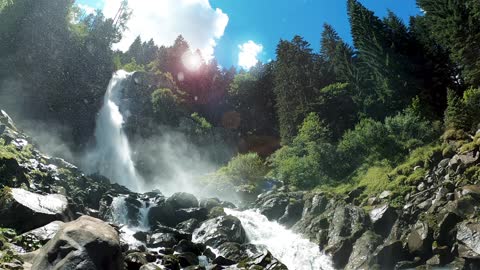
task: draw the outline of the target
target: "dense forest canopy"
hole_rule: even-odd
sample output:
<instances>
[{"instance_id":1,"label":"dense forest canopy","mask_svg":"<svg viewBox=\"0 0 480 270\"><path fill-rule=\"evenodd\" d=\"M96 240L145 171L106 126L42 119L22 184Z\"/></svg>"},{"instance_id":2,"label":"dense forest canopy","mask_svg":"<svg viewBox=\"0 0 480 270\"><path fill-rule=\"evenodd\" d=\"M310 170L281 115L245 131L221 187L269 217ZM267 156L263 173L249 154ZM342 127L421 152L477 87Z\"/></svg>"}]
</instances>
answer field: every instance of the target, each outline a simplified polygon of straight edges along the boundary
<instances>
[{"instance_id":1,"label":"dense forest canopy","mask_svg":"<svg viewBox=\"0 0 480 270\"><path fill-rule=\"evenodd\" d=\"M395 168L415 150L422 147L446 147L439 138L443 131L449 134L474 134L477 128L479 112L480 52L480 4L476 1L418 0L418 5L425 12L405 22L391 12L381 19L356 0L348 0L346 5L354 44L345 43L331 25L325 24L319 40L322 49L313 51L310 43L300 36L278 42L275 59L268 63L259 63L249 70L220 67L214 58L205 62L200 51L190 47L187 41L180 35L171 46L159 46L152 40L142 40L140 35L125 52L112 50L112 44L120 40L130 15L126 1L114 19L106 18L101 11L87 15L71 0L1 0L0 5L0 54L1 106L27 119L64 127L63 137L75 151L81 151L92 135L96 116L106 87L112 73L119 69L148 74L153 82L148 91L141 92L143 102L135 117L136 121L129 129L145 137L152 136L156 126L182 127L187 119L196 126L182 129L196 144L204 143L214 129L222 131L220 137L233 141L240 154L252 153L245 156L238 156L214 175L217 180L238 182L238 173L244 175L244 184L256 186L259 179L274 178L302 189L358 181L369 167ZM245 170L251 169L249 163L263 173L252 178L232 167L245 166Z\"/></svg>"}]
</instances>

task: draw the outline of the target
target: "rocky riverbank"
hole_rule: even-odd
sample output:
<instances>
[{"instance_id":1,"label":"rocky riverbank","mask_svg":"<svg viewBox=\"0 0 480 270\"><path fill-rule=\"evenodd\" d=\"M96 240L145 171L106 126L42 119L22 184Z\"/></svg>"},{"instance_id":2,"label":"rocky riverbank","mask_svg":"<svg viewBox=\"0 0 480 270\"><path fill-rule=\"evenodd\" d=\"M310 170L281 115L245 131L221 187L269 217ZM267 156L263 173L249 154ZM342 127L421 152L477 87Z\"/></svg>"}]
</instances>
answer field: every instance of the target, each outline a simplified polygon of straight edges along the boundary
<instances>
[{"instance_id":1,"label":"rocky riverbank","mask_svg":"<svg viewBox=\"0 0 480 270\"><path fill-rule=\"evenodd\" d=\"M159 191L137 194L100 176L86 176L75 166L61 159L47 156L38 151L29 137L19 131L8 115L2 111L0 117L0 173L1 177L0 214L0 269L144 269L223 269L227 268L254 269L287 269L265 247L249 244L246 234L238 218L225 214L224 207L235 208L233 204L213 198L200 200L188 193L177 193L167 198Z\"/></svg>"},{"instance_id":2,"label":"rocky riverbank","mask_svg":"<svg viewBox=\"0 0 480 270\"><path fill-rule=\"evenodd\" d=\"M158 190L142 194L133 192L98 175L86 176L75 166L61 159L47 156L38 151L30 138L18 130L4 111L0 115L0 185L0 269L50 269L54 268L97 269L288 269L265 246L251 244L240 220L236 217L225 213L224 208L235 208L234 204L214 198L200 199L189 193L177 193L167 198ZM433 157L428 168L417 168L428 172L410 187L400 201L394 191L387 190L365 199L361 188L343 194L322 192L289 191L285 186L262 194L250 205L270 220L275 221L306 237L319 246L319 257L322 251L330 256L335 269L431 269L440 265L452 269L480 269L480 215L478 209L480 202L480 181L474 172L480 163L478 151L455 153L451 158Z\"/></svg>"}]
</instances>

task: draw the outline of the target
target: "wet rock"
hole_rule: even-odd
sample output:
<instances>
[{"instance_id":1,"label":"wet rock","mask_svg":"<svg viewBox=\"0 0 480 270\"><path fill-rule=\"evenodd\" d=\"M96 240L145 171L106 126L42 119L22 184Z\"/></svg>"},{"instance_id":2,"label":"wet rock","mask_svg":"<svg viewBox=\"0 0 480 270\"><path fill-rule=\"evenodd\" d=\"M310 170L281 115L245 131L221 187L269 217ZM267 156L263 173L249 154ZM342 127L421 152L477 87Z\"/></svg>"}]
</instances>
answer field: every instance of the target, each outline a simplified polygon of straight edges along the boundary
<instances>
[{"instance_id":1,"label":"wet rock","mask_svg":"<svg viewBox=\"0 0 480 270\"><path fill-rule=\"evenodd\" d=\"M345 268L347 270L352 270L369 269L374 262L373 253L378 246L382 243L382 238L378 235L371 231L366 231L355 243L353 247L352 251L349 257L348 262Z\"/></svg>"},{"instance_id":2,"label":"wet rock","mask_svg":"<svg viewBox=\"0 0 480 270\"><path fill-rule=\"evenodd\" d=\"M204 199L200 200L200 207L205 208L209 211L214 207L222 206L221 205L221 203L219 199L217 198L206 198L208 199Z\"/></svg>"},{"instance_id":3,"label":"wet rock","mask_svg":"<svg viewBox=\"0 0 480 270\"><path fill-rule=\"evenodd\" d=\"M176 229L190 233L193 233L194 230L200 226L200 222L196 219L194 218L192 218L177 224Z\"/></svg>"},{"instance_id":4,"label":"wet rock","mask_svg":"<svg viewBox=\"0 0 480 270\"><path fill-rule=\"evenodd\" d=\"M203 223L199 229L195 230L193 234L193 238L194 242L201 243L215 248L219 246L223 243L228 242L244 243L246 240L246 235L244 230L239 219L233 216L222 216L208 220Z\"/></svg>"},{"instance_id":5,"label":"wet rock","mask_svg":"<svg viewBox=\"0 0 480 270\"><path fill-rule=\"evenodd\" d=\"M183 239L174 247L174 251L180 253L184 253L188 252L189 253L193 253L197 255L198 256L202 254L202 250L198 244L193 243L190 241Z\"/></svg>"},{"instance_id":6,"label":"wet rock","mask_svg":"<svg viewBox=\"0 0 480 270\"><path fill-rule=\"evenodd\" d=\"M288 228L292 227L302 216L302 214L304 203L304 202L300 200L294 202L287 205L284 215L277 220L282 224Z\"/></svg>"},{"instance_id":7,"label":"wet rock","mask_svg":"<svg viewBox=\"0 0 480 270\"><path fill-rule=\"evenodd\" d=\"M147 264L142 266L139 270L161 270L162 268L156 264L154 263L149 263Z\"/></svg>"},{"instance_id":8,"label":"wet rock","mask_svg":"<svg viewBox=\"0 0 480 270\"><path fill-rule=\"evenodd\" d=\"M459 256L463 258L470 259L480 259L480 223L473 223L468 221L464 221L457 225L457 233L456 238L459 244L458 251Z\"/></svg>"},{"instance_id":9,"label":"wet rock","mask_svg":"<svg viewBox=\"0 0 480 270\"><path fill-rule=\"evenodd\" d=\"M179 260L178 260L177 256L173 255L167 255L162 258L162 264L166 269L173 270L180 270Z\"/></svg>"},{"instance_id":10,"label":"wet rock","mask_svg":"<svg viewBox=\"0 0 480 270\"><path fill-rule=\"evenodd\" d=\"M161 247L172 248L177 243L177 239L175 234L171 233L154 233L154 234L150 236L148 242L147 246L151 248L156 248Z\"/></svg>"},{"instance_id":11,"label":"wet rock","mask_svg":"<svg viewBox=\"0 0 480 270\"><path fill-rule=\"evenodd\" d=\"M396 210L387 204L384 205L380 206L371 210L369 214L371 222L373 226L374 231L378 234L386 238L390 232L393 225L398 217Z\"/></svg>"},{"instance_id":12,"label":"wet rock","mask_svg":"<svg viewBox=\"0 0 480 270\"><path fill-rule=\"evenodd\" d=\"M147 232L139 231L137 233L136 231L133 235L134 238L142 242L146 242L147 240L148 235Z\"/></svg>"},{"instance_id":13,"label":"wet rock","mask_svg":"<svg viewBox=\"0 0 480 270\"><path fill-rule=\"evenodd\" d=\"M342 269L348 262L351 253L353 248L353 246L352 248L353 242L352 238L345 238L338 241L333 244L330 244L325 250L326 253L330 255L333 263L334 267L338 269Z\"/></svg>"},{"instance_id":14,"label":"wet rock","mask_svg":"<svg viewBox=\"0 0 480 270\"><path fill-rule=\"evenodd\" d=\"M195 219L199 221L203 221L207 219L208 215L208 210L205 208L200 208L197 207L193 208L186 208L180 209L175 211L175 223L177 223L185 221L191 219Z\"/></svg>"},{"instance_id":15,"label":"wet rock","mask_svg":"<svg viewBox=\"0 0 480 270\"><path fill-rule=\"evenodd\" d=\"M148 264L147 258L146 258L145 254L138 252L132 252L134 253L129 253L125 258L125 262L128 270L137 270L141 269L142 266Z\"/></svg>"},{"instance_id":16,"label":"wet rock","mask_svg":"<svg viewBox=\"0 0 480 270\"><path fill-rule=\"evenodd\" d=\"M329 237L328 245L333 246L340 242L344 239L351 238L352 242L351 244L359 238L367 228L370 223L368 218L364 211L360 208L355 206L347 205L338 205L334 211L333 217L330 223L329 230L328 239Z\"/></svg>"},{"instance_id":17,"label":"wet rock","mask_svg":"<svg viewBox=\"0 0 480 270\"><path fill-rule=\"evenodd\" d=\"M260 205L259 209L261 214L265 216L270 220L276 220L283 216L284 213L289 202L287 197L282 194L277 195L279 196L275 196L271 197Z\"/></svg>"},{"instance_id":18,"label":"wet rock","mask_svg":"<svg viewBox=\"0 0 480 270\"><path fill-rule=\"evenodd\" d=\"M177 192L179 193L175 193L170 197L166 200L166 203L175 209L191 208L195 208L199 206L199 203L195 196L191 194L183 192Z\"/></svg>"},{"instance_id":19,"label":"wet rock","mask_svg":"<svg viewBox=\"0 0 480 270\"><path fill-rule=\"evenodd\" d=\"M453 242L455 238L455 234L453 232L457 223L461 221L461 218L455 213L451 212L447 212L443 217L438 224L438 230L436 231L434 236L437 242L441 245L451 245Z\"/></svg>"},{"instance_id":20,"label":"wet rock","mask_svg":"<svg viewBox=\"0 0 480 270\"><path fill-rule=\"evenodd\" d=\"M224 266L228 266L236 264L236 262L228 259L222 256L217 256L212 262L212 264L217 265Z\"/></svg>"},{"instance_id":21,"label":"wet rock","mask_svg":"<svg viewBox=\"0 0 480 270\"><path fill-rule=\"evenodd\" d=\"M181 253L177 255L178 260L181 267L183 268L194 265L198 265L199 263L198 257L196 254L189 252L184 252L186 253Z\"/></svg>"},{"instance_id":22,"label":"wet rock","mask_svg":"<svg viewBox=\"0 0 480 270\"><path fill-rule=\"evenodd\" d=\"M165 200L162 200L156 203L158 204L152 207L151 207L148 213L147 217L149 221L149 224L155 225L158 224L162 224L168 226L174 226L178 223L175 214L175 209L169 204L167 204Z\"/></svg>"},{"instance_id":23,"label":"wet rock","mask_svg":"<svg viewBox=\"0 0 480 270\"><path fill-rule=\"evenodd\" d=\"M65 224L61 228L54 237L43 247L35 258L32 265L32 269L38 270L55 269L83 269L114 270L123 268L123 261L118 233L115 229L103 221L87 216L82 216L76 220Z\"/></svg>"},{"instance_id":24,"label":"wet rock","mask_svg":"<svg viewBox=\"0 0 480 270\"><path fill-rule=\"evenodd\" d=\"M42 195L30 192L23 189L15 188L9 190L9 194L3 194L4 198L0 198L5 202L0 207L0 227L14 228L21 233L46 225L52 221L59 220L68 221L71 217L68 207L68 202L65 196L57 194Z\"/></svg>"}]
</instances>

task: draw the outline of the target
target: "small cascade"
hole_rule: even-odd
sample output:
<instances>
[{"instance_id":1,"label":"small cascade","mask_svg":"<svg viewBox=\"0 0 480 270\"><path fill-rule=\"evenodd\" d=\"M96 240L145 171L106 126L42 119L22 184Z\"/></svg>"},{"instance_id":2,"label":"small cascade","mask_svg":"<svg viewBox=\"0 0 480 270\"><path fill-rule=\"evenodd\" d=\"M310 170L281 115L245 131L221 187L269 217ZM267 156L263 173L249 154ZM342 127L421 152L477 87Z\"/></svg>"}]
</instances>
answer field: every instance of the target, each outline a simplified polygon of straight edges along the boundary
<instances>
[{"instance_id":1,"label":"small cascade","mask_svg":"<svg viewBox=\"0 0 480 270\"><path fill-rule=\"evenodd\" d=\"M313 243L299 235L287 229L276 222L271 222L264 216L254 210L238 211L230 209L225 209L225 213L239 218L245 230L250 243L257 245L264 245L272 254L276 258L286 265L291 270L333 270L333 266L329 257L321 253L317 244Z\"/></svg>"},{"instance_id":2,"label":"small cascade","mask_svg":"<svg viewBox=\"0 0 480 270\"><path fill-rule=\"evenodd\" d=\"M127 136L123 130L124 118L120 111L119 107L121 99L121 95L126 83L132 74L121 70L113 74L104 97L104 102L97 118L95 132L96 146L93 152L87 156L85 161L87 169L92 173L97 172L115 182L125 186L132 190L139 190L143 182L137 173L131 155L130 147Z\"/></svg>"}]
</instances>

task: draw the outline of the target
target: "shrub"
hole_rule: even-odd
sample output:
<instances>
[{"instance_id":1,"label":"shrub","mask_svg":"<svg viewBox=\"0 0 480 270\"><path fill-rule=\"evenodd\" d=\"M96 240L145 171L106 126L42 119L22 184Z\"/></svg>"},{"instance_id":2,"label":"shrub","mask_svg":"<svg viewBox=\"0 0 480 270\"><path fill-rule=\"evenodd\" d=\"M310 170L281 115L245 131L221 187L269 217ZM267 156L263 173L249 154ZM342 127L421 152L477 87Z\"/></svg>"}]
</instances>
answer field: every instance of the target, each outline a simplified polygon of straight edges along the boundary
<instances>
[{"instance_id":1,"label":"shrub","mask_svg":"<svg viewBox=\"0 0 480 270\"><path fill-rule=\"evenodd\" d=\"M308 189L320 184L325 184L330 182L338 176L342 171L340 168L343 164L339 162L335 146L328 140L329 134L329 130L315 113L311 113L305 119L301 126L298 134L294 139L291 145L287 145L278 150L269 160L273 168L271 174L272 176L281 180L286 184L295 186L302 189Z\"/></svg>"},{"instance_id":2,"label":"shrub","mask_svg":"<svg viewBox=\"0 0 480 270\"><path fill-rule=\"evenodd\" d=\"M255 153L248 153L246 154L240 154L236 156L224 167L218 170L217 175L218 177L223 178L232 183L236 185L253 185L255 186L261 182L264 178L268 171L268 169L265 165L262 159Z\"/></svg>"},{"instance_id":3,"label":"shrub","mask_svg":"<svg viewBox=\"0 0 480 270\"><path fill-rule=\"evenodd\" d=\"M165 88L155 90L152 94L151 97L152 108L155 116L156 121L162 124L170 125L174 125L178 124L179 118L182 115L179 109L179 105L176 97L170 89Z\"/></svg>"}]
</instances>

